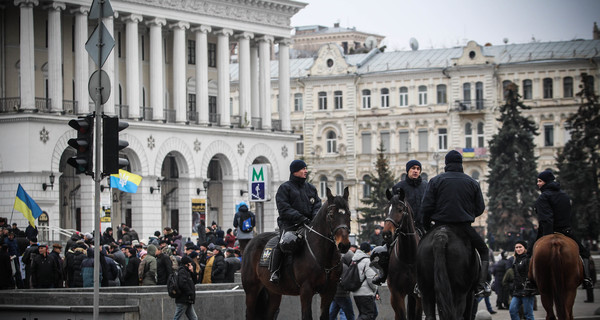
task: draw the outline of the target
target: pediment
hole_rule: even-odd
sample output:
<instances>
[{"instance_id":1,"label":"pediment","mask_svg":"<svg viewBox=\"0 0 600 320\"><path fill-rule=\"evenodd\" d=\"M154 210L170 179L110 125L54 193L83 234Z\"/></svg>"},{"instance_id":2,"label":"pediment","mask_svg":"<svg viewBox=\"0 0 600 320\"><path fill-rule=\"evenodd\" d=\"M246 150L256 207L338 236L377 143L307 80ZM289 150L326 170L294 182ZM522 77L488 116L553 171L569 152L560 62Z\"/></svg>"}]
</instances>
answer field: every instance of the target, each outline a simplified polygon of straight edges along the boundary
<instances>
[{"instance_id":1,"label":"pediment","mask_svg":"<svg viewBox=\"0 0 600 320\"><path fill-rule=\"evenodd\" d=\"M333 43L329 43L320 48L316 59L308 71L308 76L326 76L347 74L356 72L356 66L350 65L346 62L342 49L339 45Z\"/></svg>"},{"instance_id":2,"label":"pediment","mask_svg":"<svg viewBox=\"0 0 600 320\"><path fill-rule=\"evenodd\" d=\"M457 58L452 59L455 65L473 65L490 64L494 63L494 56L484 56L482 46L478 45L475 41L469 41L465 47L463 48L463 52L461 56Z\"/></svg>"}]
</instances>

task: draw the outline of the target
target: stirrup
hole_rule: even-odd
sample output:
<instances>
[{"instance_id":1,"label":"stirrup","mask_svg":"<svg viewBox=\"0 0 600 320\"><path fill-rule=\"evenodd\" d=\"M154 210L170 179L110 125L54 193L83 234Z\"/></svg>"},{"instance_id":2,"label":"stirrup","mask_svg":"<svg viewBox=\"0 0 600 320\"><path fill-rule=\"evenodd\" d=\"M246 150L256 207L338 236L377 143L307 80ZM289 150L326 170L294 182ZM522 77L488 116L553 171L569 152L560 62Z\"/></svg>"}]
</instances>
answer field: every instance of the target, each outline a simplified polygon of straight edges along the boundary
<instances>
[{"instance_id":1,"label":"stirrup","mask_svg":"<svg viewBox=\"0 0 600 320\"><path fill-rule=\"evenodd\" d=\"M589 278L584 278L583 281L582 286L583 284L583 289L593 289L594 285L591 279Z\"/></svg>"},{"instance_id":2,"label":"stirrup","mask_svg":"<svg viewBox=\"0 0 600 320\"><path fill-rule=\"evenodd\" d=\"M269 281L274 284L278 284L280 279L279 276L279 271L277 270L272 273L270 278Z\"/></svg>"},{"instance_id":3,"label":"stirrup","mask_svg":"<svg viewBox=\"0 0 600 320\"><path fill-rule=\"evenodd\" d=\"M475 297L489 297L491 294L491 289L488 283L486 282L482 284L479 284L477 288L477 292L475 293Z\"/></svg>"},{"instance_id":4,"label":"stirrup","mask_svg":"<svg viewBox=\"0 0 600 320\"><path fill-rule=\"evenodd\" d=\"M417 283L416 285L415 283L415 286L413 292L415 294L420 298L422 298L422 296Z\"/></svg>"}]
</instances>

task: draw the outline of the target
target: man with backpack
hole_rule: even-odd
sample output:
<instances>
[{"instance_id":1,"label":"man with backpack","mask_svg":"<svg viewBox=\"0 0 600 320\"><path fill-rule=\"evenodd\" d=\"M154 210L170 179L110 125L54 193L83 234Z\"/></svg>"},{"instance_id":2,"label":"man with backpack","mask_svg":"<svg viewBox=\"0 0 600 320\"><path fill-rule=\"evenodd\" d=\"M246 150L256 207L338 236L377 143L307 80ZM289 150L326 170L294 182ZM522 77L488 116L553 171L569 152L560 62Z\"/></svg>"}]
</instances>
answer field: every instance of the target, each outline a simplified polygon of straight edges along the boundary
<instances>
[{"instance_id":1,"label":"man with backpack","mask_svg":"<svg viewBox=\"0 0 600 320\"><path fill-rule=\"evenodd\" d=\"M377 293L377 286L371 282L376 275L376 273L370 266L369 252L371 251L371 247L369 243L363 242L352 258L352 263L355 264L359 272L359 277L361 285L357 290L353 291L354 300L359 312L357 319L376 319L378 313L375 301Z\"/></svg>"},{"instance_id":2,"label":"man with backpack","mask_svg":"<svg viewBox=\"0 0 600 320\"><path fill-rule=\"evenodd\" d=\"M177 282L176 290L178 293L175 298L176 308L175 314L173 319L176 320L181 319L184 313L189 320L196 320L198 319L193 306L196 298L195 285L192 276L193 264L192 259L185 255L181 260L181 264L176 274ZM169 284L169 290L173 290L171 285Z\"/></svg>"},{"instance_id":3,"label":"man with backpack","mask_svg":"<svg viewBox=\"0 0 600 320\"><path fill-rule=\"evenodd\" d=\"M244 248L253 237L253 229L256 223L255 218L255 214L250 211L246 203L242 201L238 206L238 209L234 217L233 226L237 228L237 238L239 242L240 250L241 254L243 255Z\"/></svg>"}]
</instances>

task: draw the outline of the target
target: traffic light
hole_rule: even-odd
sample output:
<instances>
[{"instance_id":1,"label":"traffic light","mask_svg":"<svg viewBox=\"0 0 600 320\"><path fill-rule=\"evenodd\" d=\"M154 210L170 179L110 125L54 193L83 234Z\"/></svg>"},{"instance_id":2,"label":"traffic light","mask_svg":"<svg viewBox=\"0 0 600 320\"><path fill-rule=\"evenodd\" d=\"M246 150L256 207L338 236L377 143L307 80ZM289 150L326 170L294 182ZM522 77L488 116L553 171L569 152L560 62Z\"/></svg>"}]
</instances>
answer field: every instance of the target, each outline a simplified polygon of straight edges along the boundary
<instances>
[{"instance_id":1,"label":"traffic light","mask_svg":"<svg viewBox=\"0 0 600 320\"><path fill-rule=\"evenodd\" d=\"M130 163L126 158L119 158L119 151L127 147L129 142L119 139L119 132L127 128L129 124L123 121L119 121L118 117L103 116L103 175L106 176L118 173L119 169L125 167Z\"/></svg>"},{"instance_id":2,"label":"traffic light","mask_svg":"<svg viewBox=\"0 0 600 320\"><path fill-rule=\"evenodd\" d=\"M93 136L94 124L94 114L92 113L82 117L78 117L78 119L73 119L68 122L69 126L77 130L77 138L68 140L68 144L72 147L76 149L76 156L72 157L67 160L67 163L75 168L77 174L86 173L84 174L93 176L94 173L93 168L93 142L94 134Z\"/></svg>"}]
</instances>

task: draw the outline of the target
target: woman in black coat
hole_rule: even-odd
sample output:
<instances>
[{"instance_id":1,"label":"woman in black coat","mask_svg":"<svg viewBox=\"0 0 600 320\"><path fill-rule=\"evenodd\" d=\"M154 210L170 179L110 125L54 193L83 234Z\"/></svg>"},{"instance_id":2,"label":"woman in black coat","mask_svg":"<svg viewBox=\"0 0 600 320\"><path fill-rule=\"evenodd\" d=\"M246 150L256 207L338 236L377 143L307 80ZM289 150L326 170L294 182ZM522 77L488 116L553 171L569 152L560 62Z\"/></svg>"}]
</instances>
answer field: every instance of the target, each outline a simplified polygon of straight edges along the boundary
<instances>
[{"instance_id":1,"label":"woman in black coat","mask_svg":"<svg viewBox=\"0 0 600 320\"><path fill-rule=\"evenodd\" d=\"M185 255L181 260L180 266L178 270L177 281L179 289L182 292L175 298L176 306L174 320L181 319L184 314L186 315L188 319L198 319L193 306L194 302L195 304L196 294L195 285L192 276L193 264L192 259Z\"/></svg>"},{"instance_id":2,"label":"woman in black coat","mask_svg":"<svg viewBox=\"0 0 600 320\"><path fill-rule=\"evenodd\" d=\"M509 309L511 319L519 319L519 310L522 305L525 319L529 320L533 320L534 318L533 312L534 296L532 291L526 288L526 283L528 274L530 258L526 254L527 250L527 246L526 242L521 240L515 244L515 261L512 267L514 271L514 278L512 294L512 298Z\"/></svg>"},{"instance_id":3,"label":"woman in black coat","mask_svg":"<svg viewBox=\"0 0 600 320\"><path fill-rule=\"evenodd\" d=\"M139 266L141 262L139 258L137 257L137 253L135 248L128 248L126 255L128 256L129 260L126 267L123 286L139 286L139 277L138 272Z\"/></svg>"}]
</instances>

